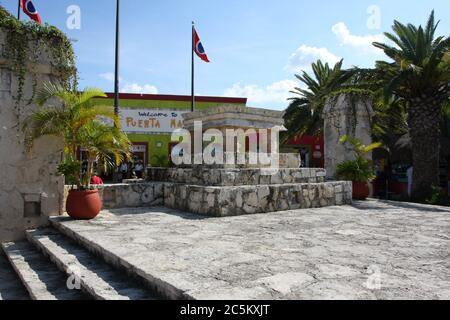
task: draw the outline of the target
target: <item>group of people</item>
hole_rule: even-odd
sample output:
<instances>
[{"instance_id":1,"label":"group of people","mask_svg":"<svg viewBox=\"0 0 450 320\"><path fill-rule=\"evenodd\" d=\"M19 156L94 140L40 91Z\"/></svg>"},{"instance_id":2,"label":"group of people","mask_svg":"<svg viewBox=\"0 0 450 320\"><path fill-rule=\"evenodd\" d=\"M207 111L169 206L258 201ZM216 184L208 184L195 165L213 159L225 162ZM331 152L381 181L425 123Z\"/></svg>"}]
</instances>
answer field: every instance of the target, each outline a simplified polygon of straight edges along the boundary
<instances>
[{"instance_id":1,"label":"group of people","mask_svg":"<svg viewBox=\"0 0 450 320\"><path fill-rule=\"evenodd\" d=\"M144 178L144 172L145 170L144 161L135 159L137 160L131 161L125 161L116 169L117 179L118 181L122 181L128 179L140 179ZM95 173L91 178L91 185L102 185L103 181L96 171Z\"/></svg>"},{"instance_id":2,"label":"group of people","mask_svg":"<svg viewBox=\"0 0 450 320\"><path fill-rule=\"evenodd\" d=\"M119 178L120 180L136 178L141 180L144 176L144 171L145 169L144 164L142 160L138 160L136 161L124 161L119 167L119 173L120 177Z\"/></svg>"}]
</instances>

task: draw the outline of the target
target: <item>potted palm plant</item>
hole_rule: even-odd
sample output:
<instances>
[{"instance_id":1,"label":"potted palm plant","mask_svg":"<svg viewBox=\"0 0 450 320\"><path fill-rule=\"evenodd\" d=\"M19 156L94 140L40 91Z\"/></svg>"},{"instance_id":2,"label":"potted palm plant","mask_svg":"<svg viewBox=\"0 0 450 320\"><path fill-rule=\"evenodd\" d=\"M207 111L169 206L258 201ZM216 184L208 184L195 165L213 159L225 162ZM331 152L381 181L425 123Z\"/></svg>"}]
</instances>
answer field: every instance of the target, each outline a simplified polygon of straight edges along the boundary
<instances>
[{"instance_id":1,"label":"potted palm plant","mask_svg":"<svg viewBox=\"0 0 450 320\"><path fill-rule=\"evenodd\" d=\"M119 119L110 106L102 106L95 103L93 99L99 97L107 97L104 93L97 89L89 88L81 93L68 91L58 85L48 83L37 93L37 102L41 107L38 111L32 114L27 121L24 128L30 149L34 140L44 135L53 135L61 137L64 142L64 159L58 168L58 173L64 175L67 181L72 187L67 198L66 207L67 213L74 219L91 219L97 216L101 210L102 204L98 191L90 183L94 170L94 164L102 165L105 172L117 166L129 152L131 144L126 135L120 130ZM87 156L87 168L82 172L81 163L78 159L77 154L82 147ZM46 105L55 99L59 103L55 105Z\"/></svg>"},{"instance_id":2,"label":"potted palm plant","mask_svg":"<svg viewBox=\"0 0 450 320\"><path fill-rule=\"evenodd\" d=\"M355 156L354 160L343 161L337 165L336 178L353 182L353 198L357 200L365 200L369 195L369 191L368 182L372 181L375 177L372 161L366 158L366 155L373 150L381 147L382 143L373 143L369 145L364 145L359 139L347 136L340 137L340 143L347 143L351 145Z\"/></svg>"}]
</instances>

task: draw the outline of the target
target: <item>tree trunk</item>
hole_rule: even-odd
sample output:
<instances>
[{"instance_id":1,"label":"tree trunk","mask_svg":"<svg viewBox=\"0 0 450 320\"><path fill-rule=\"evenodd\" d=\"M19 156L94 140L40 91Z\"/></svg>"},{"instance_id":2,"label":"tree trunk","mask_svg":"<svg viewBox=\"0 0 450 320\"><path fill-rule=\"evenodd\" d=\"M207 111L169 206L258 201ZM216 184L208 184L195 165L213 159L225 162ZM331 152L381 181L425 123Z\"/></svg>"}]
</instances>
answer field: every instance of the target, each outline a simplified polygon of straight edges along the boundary
<instances>
[{"instance_id":1,"label":"tree trunk","mask_svg":"<svg viewBox=\"0 0 450 320\"><path fill-rule=\"evenodd\" d=\"M417 98L410 103L408 123L409 127L412 145L413 165L413 173L412 198L416 200L422 201L431 195L433 186L439 186L439 170L440 148L440 113L442 101L436 97Z\"/></svg>"}]
</instances>

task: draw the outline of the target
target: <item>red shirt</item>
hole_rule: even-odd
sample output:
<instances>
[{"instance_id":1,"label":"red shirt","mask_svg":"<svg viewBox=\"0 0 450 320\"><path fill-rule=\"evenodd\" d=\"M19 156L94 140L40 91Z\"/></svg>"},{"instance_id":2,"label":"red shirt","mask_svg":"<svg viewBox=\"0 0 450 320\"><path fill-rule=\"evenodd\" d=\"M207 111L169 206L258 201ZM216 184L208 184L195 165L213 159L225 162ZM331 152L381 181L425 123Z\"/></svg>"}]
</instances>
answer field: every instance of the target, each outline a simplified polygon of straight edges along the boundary
<instances>
[{"instance_id":1,"label":"red shirt","mask_svg":"<svg viewBox=\"0 0 450 320\"><path fill-rule=\"evenodd\" d=\"M96 185L103 185L103 182L101 178L97 176L92 176L91 179L91 184Z\"/></svg>"}]
</instances>

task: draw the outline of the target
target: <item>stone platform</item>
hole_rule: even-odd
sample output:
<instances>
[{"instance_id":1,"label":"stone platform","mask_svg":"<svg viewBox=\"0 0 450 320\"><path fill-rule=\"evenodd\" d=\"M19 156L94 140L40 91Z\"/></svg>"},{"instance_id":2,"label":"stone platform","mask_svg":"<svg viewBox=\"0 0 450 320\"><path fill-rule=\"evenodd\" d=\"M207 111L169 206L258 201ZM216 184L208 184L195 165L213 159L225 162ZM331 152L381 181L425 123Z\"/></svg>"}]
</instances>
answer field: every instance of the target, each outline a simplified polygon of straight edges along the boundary
<instances>
[{"instance_id":1,"label":"stone platform","mask_svg":"<svg viewBox=\"0 0 450 320\"><path fill-rule=\"evenodd\" d=\"M324 169L304 168L282 168L278 169L258 168L233 169L227 168L219 168L215 169L200 167L192 168L149 168L148 173L149 180L154 183L163 182L163 204L167 207L199 214L219 217L228 216L272 212L277 211L348 204L352 203L352 187L351 182L338 181L334 182L325 182L324 178L326 174Z\"/></svg>"},{"instance_id":2,"label":"stone platform","mask_svg":"<svg viewBox=\"0 0 450 320\"><path fill-rule=\"evenodd\" d=\"M277 211L332 206L352 203L352 187L351 182L340 181L324 182L325 169L300 168L292 169L225 169L189 168L152 168L147 171L151 181L141 183L117 184L99 186L99 192L103 202L103 209L110 209L132 207L142 207L163 206L199 214L218 217L271 212ZM67 197L69 188L67 186L65 194Z\"/></svg>"},{"instance_id":3,"label":"stone platform","mask_svg":"<svg viewBox=\"0 0 450 320\"><path fill-rule=\"evenodd\" d=\"M222 187L164 183L164 205L167 207L204 215L220 217L280 211L287 210L324 207L337 205L350 204L352 200L352 187L351 182L330 182L328 183L313 183L281 184L249 186L228 186Z\"/></svg>"},{"instance_id":4,"label":"stone platform","mask_svg":"<svg viewBox=\"0 0 450 320\"><path fill-rule=\"evenodd\" d=\"M209 218L166 208L140 208L103 211L99 217L91 221L74 221L64 217L52 218L52 225L91 251L113 264L139 276L142 281L154 286L164 297L195 299L450 299L449 231L450 227L450 208L391 202L366 201L344 206L287 211L273 213L220 218Z\"/></svg>"}]
</instances>

